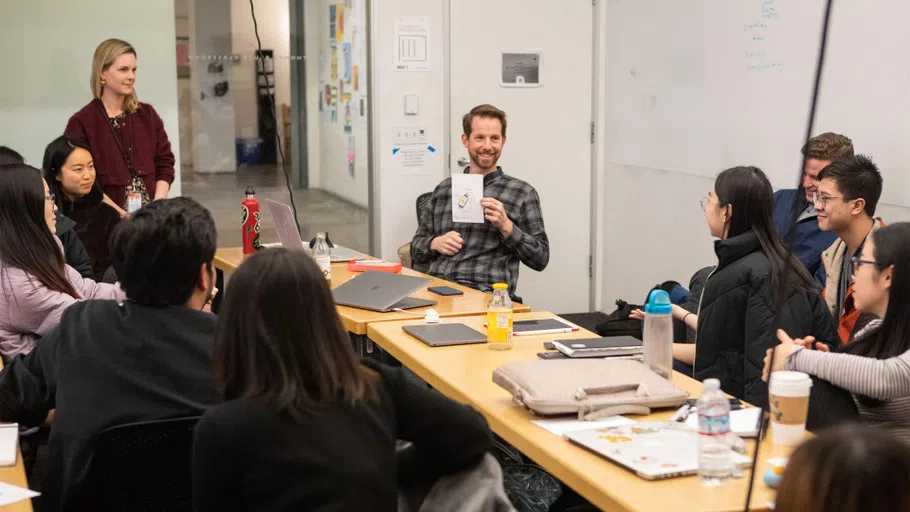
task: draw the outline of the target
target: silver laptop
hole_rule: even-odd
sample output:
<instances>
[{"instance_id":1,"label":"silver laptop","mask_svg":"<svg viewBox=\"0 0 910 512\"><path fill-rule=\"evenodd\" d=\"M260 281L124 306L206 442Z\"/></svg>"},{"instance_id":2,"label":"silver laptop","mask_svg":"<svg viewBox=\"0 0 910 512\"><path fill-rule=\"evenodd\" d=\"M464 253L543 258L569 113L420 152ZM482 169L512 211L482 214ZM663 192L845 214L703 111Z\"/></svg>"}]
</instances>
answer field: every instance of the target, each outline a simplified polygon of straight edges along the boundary
<instances>
[{"instance_id":1,"label":"silver laptop","mask_svg":"<svg viewBox=\"0 0 910 512\"><path fill-rule=\"evenodd\" d=\"M432 279L384 272L367 271L339 286L332 291L335 303L341 305L381 312L388 312L397 309L408 309L435 305L436 301L408 297L413 293L428 285Z\"/></svg>"},{"instance_id":2,"label":"silver laptop","mask_svg":"<svg viewBox=\"0 0 910 512\"><path fill-rule=\"evenodd\" d=\"M289 205L275 201L271 199L266 199L266 203L275 225L281 246L290 250L301 250L309 254L313 251L301 240L297 230L292 209ZM365 259L366 255L355 250L335 245L331 250L331 261L335 263L361 259ZM265 244L266 248L271 244Z\"/></svg>"},{"instance_id":3,"label":"silver laptop","mask_svg":"<svg viewBox=\"0 0 910 512\"><path fill-rule=\"evenodd\" d=\"M403 326L404 331L431 347L468 344L487 343L487 337L463 323L416 325Z\"/></svg>"}]
</instances>

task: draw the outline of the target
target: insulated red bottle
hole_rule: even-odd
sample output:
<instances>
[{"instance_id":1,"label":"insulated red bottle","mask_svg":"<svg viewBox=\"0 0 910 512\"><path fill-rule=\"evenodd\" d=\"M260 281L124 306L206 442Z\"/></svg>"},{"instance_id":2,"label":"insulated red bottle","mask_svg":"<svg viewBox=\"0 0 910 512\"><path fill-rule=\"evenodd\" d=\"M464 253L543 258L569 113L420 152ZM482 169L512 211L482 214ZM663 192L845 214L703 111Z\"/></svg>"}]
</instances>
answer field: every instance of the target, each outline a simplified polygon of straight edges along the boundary
<instances>
[{"instance_id":1,"label":"insulated red bottle","mask_svg":"<svg viewBox=\"0 0 910 512\"><path fill-rule=\"evenodd\" d=\"M242 204L242 238L243 254L248 255L252 254L260 247L260 206L258 201L255 197L255 190L251 187L247 187L245 194L245 198Z\"/></svg>"}]
</instances>

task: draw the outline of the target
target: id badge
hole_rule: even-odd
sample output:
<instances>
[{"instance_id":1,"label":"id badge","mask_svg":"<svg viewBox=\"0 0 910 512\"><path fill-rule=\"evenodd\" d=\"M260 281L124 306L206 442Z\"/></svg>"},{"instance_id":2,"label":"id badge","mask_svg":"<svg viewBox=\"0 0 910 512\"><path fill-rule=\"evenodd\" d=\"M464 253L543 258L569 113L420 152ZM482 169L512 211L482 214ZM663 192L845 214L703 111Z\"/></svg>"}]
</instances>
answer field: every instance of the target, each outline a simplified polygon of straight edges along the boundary
<instances>
[{"instance_id":1,"label":"id badge","mask_svg":"<svg viewBox=\"0 0 910 512\"><path fill-rule=\"evenodd\" d=\"M142 205L141 195L137 192L129 192L127 195L127 212L131 214L141 209Z\"/></svg>"}]
</instances>

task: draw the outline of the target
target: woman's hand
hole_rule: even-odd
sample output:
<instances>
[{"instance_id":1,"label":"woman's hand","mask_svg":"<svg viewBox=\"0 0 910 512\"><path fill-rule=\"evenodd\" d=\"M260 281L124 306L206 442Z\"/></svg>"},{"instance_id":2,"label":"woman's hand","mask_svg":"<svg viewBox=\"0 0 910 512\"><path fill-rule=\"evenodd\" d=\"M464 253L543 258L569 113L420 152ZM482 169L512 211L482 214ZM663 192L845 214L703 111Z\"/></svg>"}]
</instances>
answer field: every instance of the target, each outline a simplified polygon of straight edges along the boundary
<instances>
[{"instance_id":1,"label":"woman's hand","mask_svg":"<svg viewBox=\"0 0 910 512\"><path fill-rule=\"evenodd\" d=\"M629 318L643 321L645 318L645 313L640 309L634 309L629 316Z\"/></svg>"},{"instance_id":2,"label":"woman's hand","mask_svg":"<svg viewBox=\"0 0 910 512\"><path fill-rule=\"evenodd\" d=\"M794 340L781 329L776 332L781 343L777 346L766 351L766 355L764 359L764 366L762 380L768 382L771 373L784 370L787 357L795 351L797 346L811 347L815 340L814 337L810 337ZM773 367L771 367L772 350L773 354Z\"/></svg>"}]
</instances>

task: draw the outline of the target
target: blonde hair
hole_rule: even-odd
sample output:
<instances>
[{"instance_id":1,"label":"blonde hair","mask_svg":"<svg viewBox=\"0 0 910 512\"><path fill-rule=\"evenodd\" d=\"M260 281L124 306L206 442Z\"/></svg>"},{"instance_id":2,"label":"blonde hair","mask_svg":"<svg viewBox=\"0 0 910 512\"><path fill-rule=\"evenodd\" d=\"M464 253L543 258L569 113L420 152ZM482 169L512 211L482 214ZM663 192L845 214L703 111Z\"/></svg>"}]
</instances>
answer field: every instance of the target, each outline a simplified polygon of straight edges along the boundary
<instances>
[{"instance_id":1,"label":"blonde hair","mask_svg":"<svg viewBox=\"0 0 910 512\"><path fill-rule=\"evenodd\" d=\"M125 41L118 39L108 39L99 44L94 53L92 65L92 69L90 81L90 87L94 98L100 100L104 87L101 81L101 74L113 64L116 59L125 54L132 54L136 57L136 51L130 44ZM139 108L139 102L134 89L124 100L123 106L124 112L133 113Z\"/></svg>"}]
</instances>

